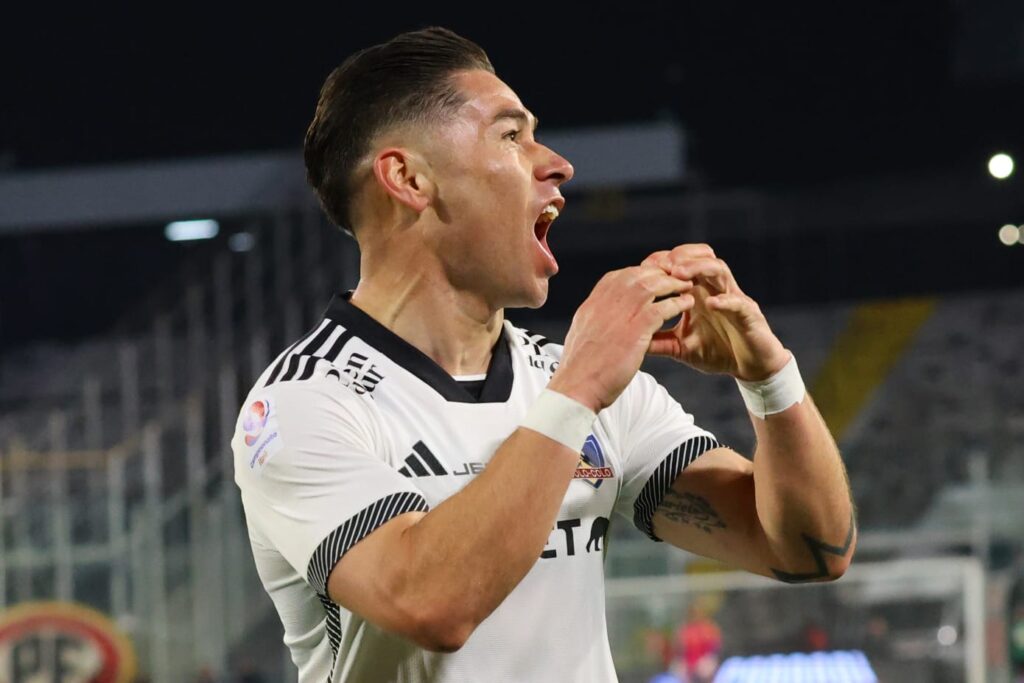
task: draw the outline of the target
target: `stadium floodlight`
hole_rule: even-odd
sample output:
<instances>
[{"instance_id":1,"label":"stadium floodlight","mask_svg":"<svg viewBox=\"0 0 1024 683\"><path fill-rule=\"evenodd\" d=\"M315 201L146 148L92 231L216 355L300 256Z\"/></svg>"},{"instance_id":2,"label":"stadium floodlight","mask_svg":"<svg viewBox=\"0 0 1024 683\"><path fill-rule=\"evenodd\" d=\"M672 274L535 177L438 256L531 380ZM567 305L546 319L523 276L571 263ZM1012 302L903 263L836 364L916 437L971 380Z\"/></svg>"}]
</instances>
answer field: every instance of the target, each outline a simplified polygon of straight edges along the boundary
<instances>
[{"instance_id":1,"label":"stadium floodlight","mask_svg":"<svg viewBox=\"0 0 1024 683\"><path fill-rule=\"evenodd\" d=\"M1016 225L1010 224L1006 224L1001 227L998 234L1000 241L1007 246L1011 246L1017 243L1022 237L1022 232Z\"/></svg>"},{"instance_id":2,"label":"stadium floodlight","mask_svg":"<svg viewBox=\"0 0 1024 683\"><path fill-rule=\"evenodd\" d=\"M214 238L219 232L219 225L216 220L208 219L177 221L165 225L165 237L171 241L190 241Z\"/></svg>"},{"instance_id":3,"label":"stadium floodlight","mask_svg":"<svg viewBox=\"0 0 1024 683\"><path fill-rule=\"evenodd\" d=\"M1015 164L1013 158L1009 155L1005 153L997 153L990 158L988 164L989 173L995 178L1001 180L1007 178L1013 173Z\"/></svg>"}]
</instances>

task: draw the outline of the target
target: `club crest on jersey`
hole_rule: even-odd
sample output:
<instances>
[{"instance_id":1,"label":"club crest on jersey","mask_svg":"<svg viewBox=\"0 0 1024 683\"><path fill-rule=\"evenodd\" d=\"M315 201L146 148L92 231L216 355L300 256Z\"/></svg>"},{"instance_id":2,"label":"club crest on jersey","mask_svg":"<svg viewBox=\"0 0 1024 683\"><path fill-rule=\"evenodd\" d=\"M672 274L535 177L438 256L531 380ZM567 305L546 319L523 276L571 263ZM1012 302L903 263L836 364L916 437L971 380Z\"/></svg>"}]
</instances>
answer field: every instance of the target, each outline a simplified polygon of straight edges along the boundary
<instances>
[{"instance_id":1,"label":"club crest on jersey","mask_svg":"<svg viewBox=\"0 0 1024 683\"><path fill-rule=\"evenodd\" d=\"M574 479L582 480L595 488L599 488L605 479L609 479L614 476L612 468L608 465L602 449L595 435L591 434L584 443L580 455L580 460L574 474Z\"/></svg>"},{"instance_id":2,"label":"club crest on jersey","mask_svg":"<svg viewBox=\"0 0 1024 683\"><path fill-rule=\"evenodd\" d=\"M271 405L269 399L261 398L253 401L248 407L242 419L242 429L245 434L243 439L246 446L252 449L249 460L250 469L260 473L267 462L282 446L278 429L276 417L272 416Z\"/></svg>"}]
</instances>

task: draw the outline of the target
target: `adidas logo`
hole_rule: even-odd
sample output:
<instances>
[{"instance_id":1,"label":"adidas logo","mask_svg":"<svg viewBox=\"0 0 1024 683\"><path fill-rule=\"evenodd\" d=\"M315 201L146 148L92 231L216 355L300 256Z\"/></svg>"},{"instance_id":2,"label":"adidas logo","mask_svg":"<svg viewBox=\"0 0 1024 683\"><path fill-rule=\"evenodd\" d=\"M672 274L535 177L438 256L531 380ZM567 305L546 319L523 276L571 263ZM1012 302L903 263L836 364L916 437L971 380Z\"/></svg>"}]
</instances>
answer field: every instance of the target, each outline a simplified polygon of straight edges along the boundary
<instances>
[{"instance_id":1,"label":"adidas logo","mask_svg":"<svg viewBox=\"0 0 1024 683\"><path fill-rule=\"evenodd\" d=\"M443 476L448 474L447 470L423 442L419 441L413 447L413 452L405 458L405 465L397 471L405 477L416 477Z\"/></svg>"}]
</instances>

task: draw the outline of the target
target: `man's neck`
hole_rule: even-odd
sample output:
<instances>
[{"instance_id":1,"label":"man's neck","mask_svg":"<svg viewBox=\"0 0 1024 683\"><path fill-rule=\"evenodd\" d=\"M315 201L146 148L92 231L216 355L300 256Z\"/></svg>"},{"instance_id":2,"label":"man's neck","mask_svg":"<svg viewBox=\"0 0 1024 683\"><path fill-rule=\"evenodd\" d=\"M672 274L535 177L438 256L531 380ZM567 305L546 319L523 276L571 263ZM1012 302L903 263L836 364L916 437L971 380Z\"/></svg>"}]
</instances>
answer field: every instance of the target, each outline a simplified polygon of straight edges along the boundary
<instances>
[{"instance_id":1,"label":"man's neck","mask_svg":"<svg viewBox=\"0 0 1024 683\"><path fill-rule=\"evenodd\" d=\"M487 371L494 346L502 330L503 310L491 310L479 294L456 289L441 272L423 259L412 258L385 266L369 263L363 257L361 267L364 274L352 296L351 303L432 359L452 376L483 374Z\"/></svg>"}]
</instances>

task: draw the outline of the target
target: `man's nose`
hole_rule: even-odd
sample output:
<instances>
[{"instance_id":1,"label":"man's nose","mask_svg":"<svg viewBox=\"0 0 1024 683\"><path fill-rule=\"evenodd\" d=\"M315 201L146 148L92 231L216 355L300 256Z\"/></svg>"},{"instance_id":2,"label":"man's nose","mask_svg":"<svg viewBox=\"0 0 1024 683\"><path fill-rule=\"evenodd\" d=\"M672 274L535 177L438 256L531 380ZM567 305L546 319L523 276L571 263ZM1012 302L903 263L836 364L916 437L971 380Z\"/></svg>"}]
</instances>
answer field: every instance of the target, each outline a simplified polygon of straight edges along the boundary
<instances>
[{"instance_id":1,"label":"man's nose","mask_svg":"<svg viewBox=\"0 0 1024 683\"><path fill-rule=\"evenodd\" d=\"M546 147L544 147L546 157L544 161L536 167L535 172L537 178L542 181L552 180L556 180L556 185L560 185L571 180L574 174L574 169L571 163L563 157Z\"/></svg>"}]
</instances>

